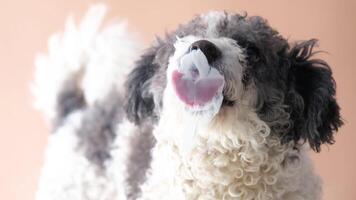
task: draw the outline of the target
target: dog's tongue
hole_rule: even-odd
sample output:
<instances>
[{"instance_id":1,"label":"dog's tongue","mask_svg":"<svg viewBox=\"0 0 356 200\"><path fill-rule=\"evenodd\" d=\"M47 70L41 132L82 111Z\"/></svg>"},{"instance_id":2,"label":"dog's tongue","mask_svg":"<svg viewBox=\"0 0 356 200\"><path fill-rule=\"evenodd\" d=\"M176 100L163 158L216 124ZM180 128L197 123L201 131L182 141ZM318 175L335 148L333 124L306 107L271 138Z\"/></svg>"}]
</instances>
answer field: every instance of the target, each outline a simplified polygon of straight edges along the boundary
<instances>
[{"instance_id":1,"label":"dog's tongue","mask_svg":"<svg viewBox=\"0 0 356 200\"><path fill-rule=\"evenodd\" d=\"M182 58L181 63L180 70L173 71L172 76L172 80L173 86L177 95L181 101L190 106L202 106L211 101L217 93L222 91L222 89L224 82L223 76L215 69L210 67L204 54L199 50L198 51L194 51L186 55Z\"/></svg>"},{"instance_id":2,"label":"dog's tongue","mask_svg":"<svg viewBox=\"0 0 356 200\"><path fill-rule=\"evenodd\" d=\"M216 94L223 83L223 79L214 79L206 78L195 81L191 79L187 78L184 77L184 74L177 71L174 71L172 76L175 90L179 98L186 104L191 106L198 105L203 105L211 101Z\"/></svg>"}]
</instances>

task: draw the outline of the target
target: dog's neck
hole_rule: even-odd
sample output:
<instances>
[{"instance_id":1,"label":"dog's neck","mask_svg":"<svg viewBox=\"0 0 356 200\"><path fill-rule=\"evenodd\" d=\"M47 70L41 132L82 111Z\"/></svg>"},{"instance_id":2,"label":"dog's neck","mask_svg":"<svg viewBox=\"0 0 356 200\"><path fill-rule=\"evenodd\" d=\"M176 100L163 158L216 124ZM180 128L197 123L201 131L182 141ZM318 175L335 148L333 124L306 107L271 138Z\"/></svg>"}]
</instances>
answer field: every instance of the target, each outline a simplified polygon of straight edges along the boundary
<instances>
[{"instance_id":1,"label":"dog's neck","mask_svg":"<svg viewBox=\"0 0 356 200\"><path fill-rule=\"evenodd\" d=\"M285 182L278 179L285 173L290 173L290 167L285 167L281 169L286 157L296 153L290 144L281 145L279 138L270 135L270 128L258 118L256 114L246 109L229 108L220 112L211 122L186 126L185 122L192 123L191 119L187 119L182 115L168 113L162 113L160 121L154 132L158 144L153 151L152 172L151 182L151 187L158 187L159 183L171 184L171 190L176 192L176 196L181 195L183 199L225 199L226 197L246 199L267 199L271 196L275 197L283 195L271 189L271 185L283 188ZM293 163L293 167L300 166ZM192 135L187 137L187 133ZM193 141L184 141L188 139Z\"/></svg>"}]
</instances>

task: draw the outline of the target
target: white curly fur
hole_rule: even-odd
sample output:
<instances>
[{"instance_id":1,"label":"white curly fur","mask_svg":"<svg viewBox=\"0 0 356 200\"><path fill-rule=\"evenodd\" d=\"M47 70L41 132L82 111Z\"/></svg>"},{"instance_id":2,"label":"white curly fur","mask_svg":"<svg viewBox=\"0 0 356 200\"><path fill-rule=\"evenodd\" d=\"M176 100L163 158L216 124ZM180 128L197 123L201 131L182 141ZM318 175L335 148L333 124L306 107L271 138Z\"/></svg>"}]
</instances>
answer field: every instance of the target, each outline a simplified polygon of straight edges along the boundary
<instances>
[{"instance_id":1,"label":"white curly fur","mask_svg":"<svg viewBox=\"0 0 356 200\"><path fill-rule=\"evenodd\" d=\"M153 151L153 159L149 176L147 183L143 187L143 193L141 199L147 200L158 199L225 199L239 199L244 200L248 199L261 200L271 199L278 200L293 200L300 199L315 200L320 199L320 185L319 180L313 171L305 151L298 152L289 144L281 145L279 139L271 136L268 126L253 113L249 107L241 105L232 109L225 109L207 125L198 126L196 130L197 142L190 154L182 154L179 140L186 130L176 124L187 124L192 120L183 113L176 110L173 103L166 106L160 122L154 133L157 143Z\"/></svg>"}]
</instances>

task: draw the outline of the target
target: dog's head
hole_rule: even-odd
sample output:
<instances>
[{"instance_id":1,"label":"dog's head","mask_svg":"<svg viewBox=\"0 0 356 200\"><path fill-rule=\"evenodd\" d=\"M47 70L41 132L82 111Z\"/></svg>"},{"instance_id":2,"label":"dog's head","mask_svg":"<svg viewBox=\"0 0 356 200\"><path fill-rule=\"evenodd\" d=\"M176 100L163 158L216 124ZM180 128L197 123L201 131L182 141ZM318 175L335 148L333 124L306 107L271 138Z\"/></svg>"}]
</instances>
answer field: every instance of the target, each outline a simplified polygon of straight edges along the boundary
<instances>
[{"instance_id":1,"label":"dog's head","mask_svg":"<svg viewBox=\"0 0 356 200\"><path fill-rule=\"evenodd\" d=\"M129 119L138 124L146 120L158 121L163 106L170 101L174 101L173 106L182 107L188 112L201 115L214 115L224 109L237 108L242 105L247 106L258 114L259 118L268 124L272 133L280 136L282 142L300 142L307 141L314 150L319 151L321 143L334 143L333 134L342 124L339 112L339 107L335 99L335 83L330 69L326 62L311 58L314 54L313 48L316 44L316 40L308 40L291 45L273 29L261 17L249 17L221 12L212 12L197 17L185 25L180 26L176 31L167 35L166 39L158 39L139 61L126 82L127 92L127 114Z\"/></svg>"}]
</instances>

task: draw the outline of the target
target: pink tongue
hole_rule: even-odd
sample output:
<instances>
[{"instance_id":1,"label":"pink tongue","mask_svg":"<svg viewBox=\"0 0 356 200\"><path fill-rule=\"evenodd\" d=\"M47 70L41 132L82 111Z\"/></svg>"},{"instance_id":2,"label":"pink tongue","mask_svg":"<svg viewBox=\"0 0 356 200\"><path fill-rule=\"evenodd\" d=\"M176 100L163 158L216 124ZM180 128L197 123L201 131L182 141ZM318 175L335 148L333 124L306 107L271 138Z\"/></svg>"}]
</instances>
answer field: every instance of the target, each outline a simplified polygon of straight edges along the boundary
<instances>
[{"instance_id":1,"label":"pink tongue","mask_svg":"<svg viewBox=\"0 0 356 200\"><path fill-rule=\"evenodd\" d=\"M223 79L219 78L213 78L205 77L207 78L202 78L196 81L190 79L184 78L184 74L177 71L172 72L173 86L175 91L180 99L186 104L192 106L199 105L203 105L212 100L212 99L218 91L218 89L223 85Z\"/></svg>"}]
</instances>

